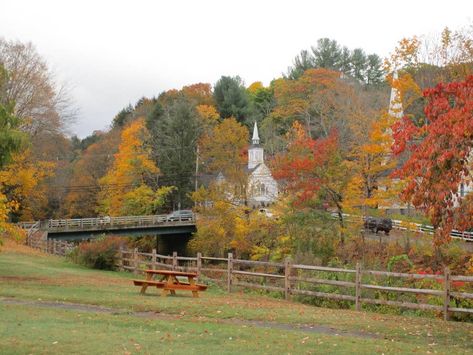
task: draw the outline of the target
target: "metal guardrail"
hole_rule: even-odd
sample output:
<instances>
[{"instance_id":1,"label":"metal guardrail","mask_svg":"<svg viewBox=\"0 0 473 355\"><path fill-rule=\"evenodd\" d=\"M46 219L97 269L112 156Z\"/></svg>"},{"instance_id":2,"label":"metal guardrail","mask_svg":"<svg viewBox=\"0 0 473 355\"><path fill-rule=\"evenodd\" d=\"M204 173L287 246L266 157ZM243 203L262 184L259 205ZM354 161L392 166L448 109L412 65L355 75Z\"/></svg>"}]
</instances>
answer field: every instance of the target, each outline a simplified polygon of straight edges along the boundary
<instances>
[{"instance_id":1,"label":"metal guardrail","mask_svg":"<svg viewBox=\"0 0 473 355\"><path fill-rule=\"evenodd\" d=\"M400 230L408 230L414 232L430 234L434 234L434 227L429 225L421 224L412 222L408 222L399 220L392 220L393 228ZM456 230L452 230L450 233L450 237L456 239L460 239L466 241L473 241L473 232L460 231ZM343 214L343 216L348 222L353 221L358 218L362 218L362 216L346 214ZM332 217L337 218L336 215Z\"/></svg>"}]
</instances>

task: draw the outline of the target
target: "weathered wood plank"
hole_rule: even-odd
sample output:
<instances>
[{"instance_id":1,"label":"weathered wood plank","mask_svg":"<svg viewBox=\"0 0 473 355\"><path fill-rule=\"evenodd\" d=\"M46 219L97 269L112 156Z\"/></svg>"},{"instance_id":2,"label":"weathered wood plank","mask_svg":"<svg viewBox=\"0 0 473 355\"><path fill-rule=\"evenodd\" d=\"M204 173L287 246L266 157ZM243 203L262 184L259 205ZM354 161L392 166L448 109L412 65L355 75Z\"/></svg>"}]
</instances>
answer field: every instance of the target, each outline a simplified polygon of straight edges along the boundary
<instances>
[{"instance_id":1,"label":"weathered wood plank","mask_svg":"<svg viewBox=\"0 0 473 355\"><path fill-rule=\"evenodd\" d=\"M311 283L320 284L324 284L337 286L350 287L355 287L356 283L354 282L347 281L331 280L316 278L312 278L296 277L292 276L288 278L292 281L297 281Z\"/></svg>"},{"instance_id":2,"label":"weathered wood plank","mask_svg":"<svg viewBox=\"0 0 473 355\"><path fill-rule=\"evenodd\" d=\"M384 286L376 285L360 284L361 288L368 289L372 289L393 292L402 292L420 294L428 294L433 295L440 296L444 294L444 291L440 290L422 289L411 288L397 287Z\"/></svg>"},{"instance_id":3,"label":"weathered wood plank","mask_svg":"<svg viewBox=\"0 0 473 355\"><path fill-rule=\"evenodd\" d=\"M320 292L307 290L296 289L292 289L290 293L297 294L307 295L326 298L333 299L343 300L354 301L356 300L355 296L339 294L331 293Z\"/></svg>"},{"instance_id":4,"label":"weathered wood plank","mask_svg":"<svg viewBox=\"0 0 473 355\"><path fill-rule=\"evenodd\" d=\"M366 270L362 270L362 274L374 275L383 276L399 277L404 278L425 279L432 279L443 280L443 276L441 275L425 274L414 274L404 273L388 272L382 271Z\"/></svg>"},{"instance_id":5,"label":"weathered wood plank","mask_svg":"<svg viewBox=\"0 0 473 355\"><path fill-rule=\"evenodd\" d=\"M387 300L376 299L366 298L361 298L361 301L364 303L384 305L396 306L400 307L413 309L432 310L441 311L443 310L443 306L433 305L421 303L404 302Z\"/></svg>"},{"instance_id":6,"label":"weathered wood plank","mask_svg":"<svg viewBox=\"0 0 473 355\"><path fill-rule=\"evenodd\" d=\"M296 264L292 264L292 268L296 269L307 270L323 271L336 272L355 273L356 273L356 270L350 269L337 268L331 267L315 266Z\"/></svg>"},{"instance_id":7,"label":"weathered wood plank","mask_svg":"<svg viewBox=\"0 0 473 355\"><path fill-rule=\"evenodd\" d=\"M252 276L266 277L273 278L277 278L284 279L285 276L283 275L271 274L267 273L251 272L245 271L233 270L233 274L245 275Z\"/></svg>"},{"instance_id":8,"label":"weathered wood plank","mask_svg":"<svg viewBox=\"0 0 473 355\"><path fill-rule=\"evenodd\" d=\"M261 261L247 260L241 259L234 259L233 262L238 264L257 265L263 266L278 267L282 268L285 265L282 263L271 262Z\"/></svg>"}]
</instances>

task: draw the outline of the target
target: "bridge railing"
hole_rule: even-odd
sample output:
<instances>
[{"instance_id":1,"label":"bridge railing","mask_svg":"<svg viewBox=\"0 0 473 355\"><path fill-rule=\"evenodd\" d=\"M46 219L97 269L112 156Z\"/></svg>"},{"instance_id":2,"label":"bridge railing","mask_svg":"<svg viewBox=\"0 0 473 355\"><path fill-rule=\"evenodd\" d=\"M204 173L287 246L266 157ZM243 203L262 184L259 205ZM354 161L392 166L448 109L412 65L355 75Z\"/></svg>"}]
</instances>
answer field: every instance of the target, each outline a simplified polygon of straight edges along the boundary
<instances>
[{"instance_id":1,"label":"bridge railing","mask_svg":"<svg viewBox=\"0 0 473 355\"><path fill-rule=\"evenodd\" d=\"M116 229L121 227L140 226L156 226L169 223L173 225L195 223L195 215L189 216L152 215L145 216L110 217L109 216L94 218L70 219L62 219L41 221L41 228L50 231L90 230L111 229Z\"/></svg>"}]
</instances>

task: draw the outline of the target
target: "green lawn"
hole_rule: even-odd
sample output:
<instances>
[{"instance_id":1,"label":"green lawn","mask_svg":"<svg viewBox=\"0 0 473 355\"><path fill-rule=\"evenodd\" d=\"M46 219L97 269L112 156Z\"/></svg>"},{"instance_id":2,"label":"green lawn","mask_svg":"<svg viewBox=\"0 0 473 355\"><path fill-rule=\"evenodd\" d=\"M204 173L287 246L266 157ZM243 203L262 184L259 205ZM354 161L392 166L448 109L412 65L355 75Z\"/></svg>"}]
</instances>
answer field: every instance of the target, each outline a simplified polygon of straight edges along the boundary
<instances>
[{"instance_id":1,"label":"green lawn","mask_svg":"<svg viewBox=\"0 0 473 355\"><path fill-rule=\"evenodd\" d=\"M384 353L426 353L473 354L473 324L449 322L428 318L382 315L373 313L319 308L252 294L237 293L227 294L213 285L197 300L182 292L178 297L159 297L154 289L148 289L149 296L140 296L138 288L131 285L132 274L90 270L70 263L62 258L34 254L16 247L14 251L7 248L0 255L0 354L57 353L154 353L165 352L182 353L205 352L209 354L236 353Z\"/></svg>"}]
</instances>

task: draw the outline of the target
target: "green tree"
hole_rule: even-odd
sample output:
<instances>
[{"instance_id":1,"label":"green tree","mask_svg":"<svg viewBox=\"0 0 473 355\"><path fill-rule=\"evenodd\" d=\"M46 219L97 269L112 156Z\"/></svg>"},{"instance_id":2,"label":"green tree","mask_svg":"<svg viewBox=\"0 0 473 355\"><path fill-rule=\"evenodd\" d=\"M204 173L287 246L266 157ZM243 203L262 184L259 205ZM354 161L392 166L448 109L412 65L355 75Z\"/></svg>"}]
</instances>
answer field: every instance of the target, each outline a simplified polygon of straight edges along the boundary
<instances>
[{"instance_id":1,"label":"green tree","mask_svg":"<svg viewBox=\"0 0 473 355\"><path fill-rule=\"evenodd\" d=\"M150 142L152 146L153 158L161 170L160 184L174 186L177 188L173 193L172 197L178 208L179 207L189 206L190 202L188 195L194 188L195 180L196 156L197 144L200 134L199 116L193 102L183 95L178 95L174 100L170 100L165 106L158 102L147 117L146 123L151 135Z\"/></svg>"},{"instance_id":2,"label":"green tree","mask_svg":"<svg viewBox=\"0 0 473 355\"><path fill-rule=\"evenodd\" d=\"M6 164L10 162L12 153L19 150L25 138L24 134L17 129L20 125L20 120L17 116L13 114L14 108L14 103L10 102L7 102L5 89L8 81L8 74L5 68L0 63L0 170L4 168Z\"/></svg>"},{"instance_id":3,"label":"green tree","mask_svg":"<svg viewBox=\"0 0 473 355\"><path fill-rule=\"evenodd\" d=\"M214 87L214 91L213 96L218 110L222 118L235 117L240 122L244 122L249 114L249 101L246 90L241 78L238 76L234 77L222 76L217 82Z\"/></svg>"},{"instance_id":4,"label":"green tree","mask_svg":"<svg viewBox=\"0 0 473 355\"><path fill-rule=\"evenodd\" d=\"M383 64L381 58L376 54L371 54L367 56L366 71L366 83L369 85L379 85L384 82L384 75Z\"/></svg>"},{"instance_id":5,"label":"green tree","mask_svg":"<svg viewBox=\"0 0 473 355\"><path fill-rule=\"evenodd\" d=\"M365 53L362 49L358 48L357 48L353 50L351 57L351 76L361 82L365 82L365 74L367 67L367 58Z\"/></svg>"},{"instance_id":6,"label":"green tree","mask_svg":"<svg viewBox=\"0 0 473 355\"><path fill-rule=\"evenodd\" d=\"M327 38L322 38L317 41L317 47L311 47L313 53L314 59L314 64L316 68L324 68L334 70L340 70L341 48L335 40L331 40Z\"/></svg>"}]
</instances>

